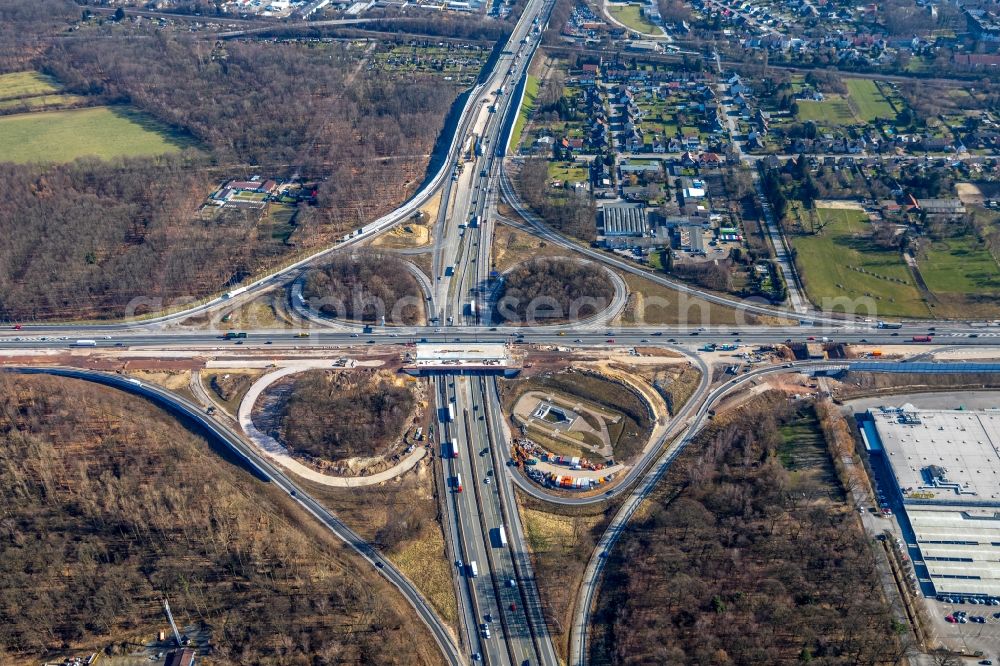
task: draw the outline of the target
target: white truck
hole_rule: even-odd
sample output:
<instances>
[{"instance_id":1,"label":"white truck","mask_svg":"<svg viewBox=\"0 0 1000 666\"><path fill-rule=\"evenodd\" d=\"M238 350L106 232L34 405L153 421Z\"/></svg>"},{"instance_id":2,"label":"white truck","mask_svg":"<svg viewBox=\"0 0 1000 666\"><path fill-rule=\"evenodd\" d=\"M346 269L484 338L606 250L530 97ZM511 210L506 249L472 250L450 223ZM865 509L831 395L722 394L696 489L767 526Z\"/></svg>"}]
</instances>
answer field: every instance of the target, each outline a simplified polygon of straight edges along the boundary
<instances>
[{"instance_id":1,"label":"white truck","mask_svg":"<svg viewBox=\"0 0 1000 666\"><path fill-rule=\"evenodd\" d=\"M494 544L499 544L498 547L505 548L508 544L505 528L505 526L501 525L493 530L495 534Z\"/></svg>"},{"instance_id":2,"label":"white truck","mask_svg":"<svg viewBox=\"0 0 1000 666\"><path fill-rule=\"evenodd\" d=\"M469 562L468 571L469 577L474 578L478 577L478 567L477 562L473 560Z\"/></svg>"},{"instance_id":3,"label":"white truck","mask_svg":"<svg viewBox=\"0 0 1000 666\"><path fill-rule=\"evenodd\" d=\"M81 347L96 347L97 343L96 340L90 339L79 339L72 343L72 346Z\"/></svg>"}]
</instances>

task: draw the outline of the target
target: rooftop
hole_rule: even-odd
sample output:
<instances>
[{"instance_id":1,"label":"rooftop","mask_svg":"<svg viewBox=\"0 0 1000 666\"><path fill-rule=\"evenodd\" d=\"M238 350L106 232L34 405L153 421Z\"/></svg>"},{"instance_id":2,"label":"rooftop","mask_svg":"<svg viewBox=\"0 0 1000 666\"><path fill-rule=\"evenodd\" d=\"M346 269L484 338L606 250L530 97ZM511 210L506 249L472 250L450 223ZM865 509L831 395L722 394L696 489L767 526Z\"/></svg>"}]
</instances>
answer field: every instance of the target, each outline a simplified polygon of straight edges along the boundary
<instances>
[{"instance_id":1,"label":"rooftop","mask_svg":"<svg viewBox=\"0 0 1000 666\"><path fill-rule=\"evenodd\" d=\"M616 204L603 206L604 236L643 236L647 230L645 207L639 204Z\"/></svg>"},{"instance_id":2,"label":"rooftop","mask_svg":"<svg viewBox=\"0 0 1000 666\"><path fill-rule=\"evenodd\" d=\"M885 408L869 410L888 460L905 500L917 500L948 505L1000 505L1000 410L973 411L951 410L917 410L907 404L900 408Z\"/></svg>"}]
</instances>

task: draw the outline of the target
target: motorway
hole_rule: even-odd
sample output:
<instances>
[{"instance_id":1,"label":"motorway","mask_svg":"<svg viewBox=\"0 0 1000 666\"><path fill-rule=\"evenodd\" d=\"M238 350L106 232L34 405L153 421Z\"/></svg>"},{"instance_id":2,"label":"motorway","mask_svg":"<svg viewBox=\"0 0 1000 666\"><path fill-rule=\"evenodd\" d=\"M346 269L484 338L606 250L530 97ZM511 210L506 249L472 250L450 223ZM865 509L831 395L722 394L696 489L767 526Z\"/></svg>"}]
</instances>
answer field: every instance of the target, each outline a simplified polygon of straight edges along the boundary
<instances>
[{"instance_id":1,"label":"motorway","mask_svg":"<svg viewBox=\"0 0 1000 666\"><path fill-rule=\"evenodd\" d=\"M544 621L511 484L503 463L509 450L497 425L503 417L487 403L486 379L438 375L433 380L437 401L443 465L449 488L445 511L456 560L464 641L471 647L473 659L490 664L541 664L555 666L559 663ZM523 16L510 40L511 47L499 57L508 77L479 97L479 114L470 126L469 159L457 165L450 181L456 184L452 198L447 185L441 201L432 260L431 322L442 331L454 329L459 338L486 317L482 329L489 329L489 268L497 181L510 131L520 103L512 94L525 74L552 6L551 0L532 0L525 9L530 25ZM456 337L422 335L415 340L452 339Z\"/></svg>"},{"instance_id":2,"label":"motorway","mask_svg":"<svg viewBox=\"0 0 1000 666\"><path fill-rule=\"evenodd\" d=\"M710 343L738 343L754 345L816 340L851 344L912 345L933 349L941 346L1000 347L1000 326L975 326L938 323L931 332L927 326L908 326L898 331L879 330L872 324L832 330L826 327L796 326L780 327L690 326L608 327L593 325L588 329L572 331L542 327L376 327L369 333L324 329L262 329L249 332L246 340L224 341L220 331L131 331L90 337L97 349L129 348L156 351L238 351L242 349L332 350L361 345L400 345L416 342L503 342L559 346L565 348L622 346L668 343L690 349ZM28 351L69 350L76 347L77 335L92 333L64 325L40 335L27 331L8 331L0 337L0 349ZM934 335L933 343L913 343L912 335Z\"/></svg>"},{"instance_id":3,"label":"motorway","mask_svg":"<svg viewBox=\"0 0 1000 666\"><path fill-rule=\"evenodd\" d=\"M221 295L171 313L142 320L99 324L47 324L0 332L0 349L15 362L19 352L27 356L80 348L157 355L272 350L278 353L368 348L419 342L502 342L558 348L605 351L614 346L656 345L684 353L703 373L696 392L627 475L606 494L588 498L553 496L508 468L509 443L495 378L439 375L433 378L443 477L447 486L443 524L453 561L460 621L459 644L409 580L231 429L204 414L200 407L167 390L117 375L61 368L15 368L19 372L44 372L94 381L142 395L193 421L238 454L258 476L277 485L365 559L402 593L431 631L449 663L532 664L555 666L559 663L545 620L515 499L515 487L543 501L566 505L594 504L627 494L589 562L577 602L571 639L570 662L583 665L587 660L587 625L606 558L638 506L705 421L711 407L733 390L768 373L793 371L802 364L753 370L712 390L710 368L696 350L707 343L757 345L814 340L881 345L914 344L927 348L997 346L1000 328L985 322L910 322L895 330L878 329L875 322L844 316L804 313L707 292L650 272L616 256L575 243L549 228L521 203L502 168L509 134L520 103L517 95L552 7L552 0L529 0L506 46L469 95L441 166L418 192L396 210L342 238L340 242ZM571 325L540 327L500 326L491 321L490 297L496 282L489 272L497 196L502 194L537 236L608 267L635 274L686 295L756 315L779 317L797 323L786 326L718 326L702 325L611 327L606 323L625 303L620 288L609 310ZM309 328L252 330L244 340L224 341L216 331L184 331L171 326L195 314L229 309L291 282L292 304L297 307L295 283L305 269L340 249L364 243L409 218L439 193L441 198L434 234L431 276L422 281L431 321L428 327L376 327L368 334L356 325L309 316ZM462 155L472 136L479 142L468 162ZM932 344L911 341L913 336L934 335Z\"/></svg>"}]
</instances>

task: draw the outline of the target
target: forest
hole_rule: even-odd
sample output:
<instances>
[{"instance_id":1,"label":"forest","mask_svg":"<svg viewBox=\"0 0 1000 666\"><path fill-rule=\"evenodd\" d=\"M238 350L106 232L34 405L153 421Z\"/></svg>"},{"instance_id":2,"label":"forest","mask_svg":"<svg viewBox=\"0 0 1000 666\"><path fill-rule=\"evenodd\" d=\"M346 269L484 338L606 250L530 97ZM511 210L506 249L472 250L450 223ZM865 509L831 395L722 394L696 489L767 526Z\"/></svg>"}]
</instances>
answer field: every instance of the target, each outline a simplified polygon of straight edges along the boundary
<instances>
[{"instance_id":1,"label":"forest","mask_svg":"<svg viewBox=\"0 0 1000 666\"><path fill-rule=\"evenodd\" d=\"M103 163L89 160L67 165L0 165L0 233L7 241L0 252L0 316L13 319L67 317L121 317L132 298L197 299L271 266L287 254L330 244L344 233L393 209L413 193L424 176L436 141L458 89L430 74L391 80L368 73L355 53L335 42L316 49L295 43L231 42L221 45L189 36L162 32L133 38L113 36L90 40L60 40L33 58L31 66L53 76L70 92L108 105L126 104L144 111L199 147L176 157ZM224 216L220 222L205 222L196 215L197 208L221 181L263 173L279 177L295 175L318 178L317 206L301 206L295 219L294 243L284 243L250 216Z\"/></svg>"},{"instance_id":2,"label":"forest","mask_svg":"<svg viewBox=\"0 0 1000 666\"><path fill-rule=\"evenodd\" d=\"M612 551L596 614L593 663L628 664L779 664L806 663L870 665L898 662L906 645L882 595L872 550L849 506L826 493L804 492L781 463L777 450L783 443L781 426L796 416L796 408L781 397L763 397L730 420L705 430L679 459L661 485L665 486Z\"/></svg>"},{"instance_id":3,"label":"forest","mask_svg":"<svg viewBox=\"0 0 1000 666\"><path fill-rule=\"evenodd\" d=\"M566 259L552 258L538 258L517 266L506 275L501 296L497 304L498 313L505 321L529 324L537 320L547 323L557 320L578 320L593 316L609 306L615 291L603 269L596 265Z\"/></svg>"},{"instance_id":4,"label":"forest","mask_svg":"<svg viewBox=\"0 0 1000 666\"><path fill-rule=\"evenodd\" d=\"M291 450L328 461L335 461L358 456L371 457L388 453L401 436L416 406L416 397L412 388L398 385L382 374L372 371L329 371L315 370L296 375L291 393L280 408L280 427L282 440Z\"/></svg>"},{"instance_id":5,"label":"forest","mask_svg":"<svg viewBox=\"0 0 1000 666\"><path fill-rule=\"evenodd\" d=\"M548 224L560 232L591 243L596 239L596 209L588 194L579 194L569 190L555 190L549 185L548 161L544 158L537 157L526 159L515 181L518 193L531 208Z\"/></svg>"},{"instance_id":6,"label":"forest","mask_svg":"<svg viewBox=\"0 0 1000 666\"><path fill-rule=\"evenodd\" d=\"M391 254L368 250L363 250L349 254L336 254L329 263L308 273L303 286L303 296L310 307L328 316L368 322L380 322L384 315L388 324L409 325L420 322L424 311L421 287L402 259Z\"/></svg>"},{"instance_id":7,"label":"forest","mask_svg":"<svg viewBox=\"0 0 1000 666\"><path fill-rule=\"evenodd\" d=\"M135 649L135 641L149 641L165 626L160 599L167 597L181 627L202 627L211 635L212 663L319 666L365 663L398 664L441 663L433 641L398 593L276 489L257 481L168 414L138 398L76 379L0 376L0 515L0 664L35 664L70 649L115 654Z\"/></svg>"}]
</instances>

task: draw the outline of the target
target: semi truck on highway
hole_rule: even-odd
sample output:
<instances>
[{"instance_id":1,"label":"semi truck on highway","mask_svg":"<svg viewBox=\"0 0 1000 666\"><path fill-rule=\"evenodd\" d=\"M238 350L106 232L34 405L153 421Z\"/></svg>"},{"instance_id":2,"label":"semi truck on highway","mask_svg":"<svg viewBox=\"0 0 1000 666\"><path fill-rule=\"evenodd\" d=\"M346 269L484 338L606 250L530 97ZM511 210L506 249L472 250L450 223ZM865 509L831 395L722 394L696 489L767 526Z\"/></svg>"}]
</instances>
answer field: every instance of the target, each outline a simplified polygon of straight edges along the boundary
<instances>
[{"instance_id":1,"label":"semi truck on highway","mask_svg":"<svg viewBox=\"0 0 1000 666\"><path fill-rule=\"evenodd\" d=\"M449 403L446 412L445 416L446 416L445 420L450 422L455 420L455 407L454 403Z\"/></svg>"},{"instance_id":2,"label":"semi truck on highway","mask_svg":"<svg viewBox=\"0 0 1000 666\"><path fill-rule=\"evenodd\" d=\"M227 332L221 337L225 340L238 339L243 339L247 338L247 332Z\"/></svg>"},{"instance_id":3,"label":"semi truck on highway","mask_svg":"<svg viewBox=\"0 0 1000 666\"><path fill-rule=\"evenodd\" d=\"M902 323L894 323L882 321L877 321L877 329L902 329Z\"/></svg>"},{"instance_id":4,"label":"semi truck on highway","mask_svg":"<svg viewBox=\"0 0 1000 666\"><path fill-rule=\"evenodd\" d=\"M459 450L458 443L456 438L452 438L451 443L450 457L455 458L459 458Z\"/></svg>"},{"instance_id":5,"label":"semi truck on highway","mask_svg":"<svg viewBox=\"0 0 1000 666\"><path fill-rule=\"evenodd\" d=\"M90 339L78 339L71 345L78 347L96 347L97 343L96 340Z\"/></svg>"},{"instance_id":6,"label":"semi truck on highway","mask_svg":"<svg viewBox=\"0 0 1000 666\"><path fill-rule=\"evenodd\" d=\"M912 342L932 342L933 337L929 335L922 335L920 336L912 336Z\"/></svg>"},{"instance_id":7,"label":"semi truck on highway","mask_svg":"<svg viewBox=\"0 0 1000 666\"><path fill-rule=\"evenodd\" d=\"M460 493L463 492L463 488L460 474L456 474L453 481L453 486L456 493Z\"/></svg>"},{"instance_id":8,"label":"semi truck on highway","mask_svg":"<svg viewBox=\"0 0 1000 666\"><path fill-rule=\"evenodd\" d=\"M478 567L477 562L473 560L469 562L468 569L468 573L469 577L474 578L478 577Z\"/></svg>"},{"instance_id":9,"label":"semi truck on highway","mask_svg":"<svg viewBox=\"0 0 1000 666\"><path fill-rule=\"evenodd\" d=\"M495 537L493 540L494 544L498 547L505 548L508 544L505 530L505 526L501 525L493 530Z\"/></svg>"}]
</instances>

